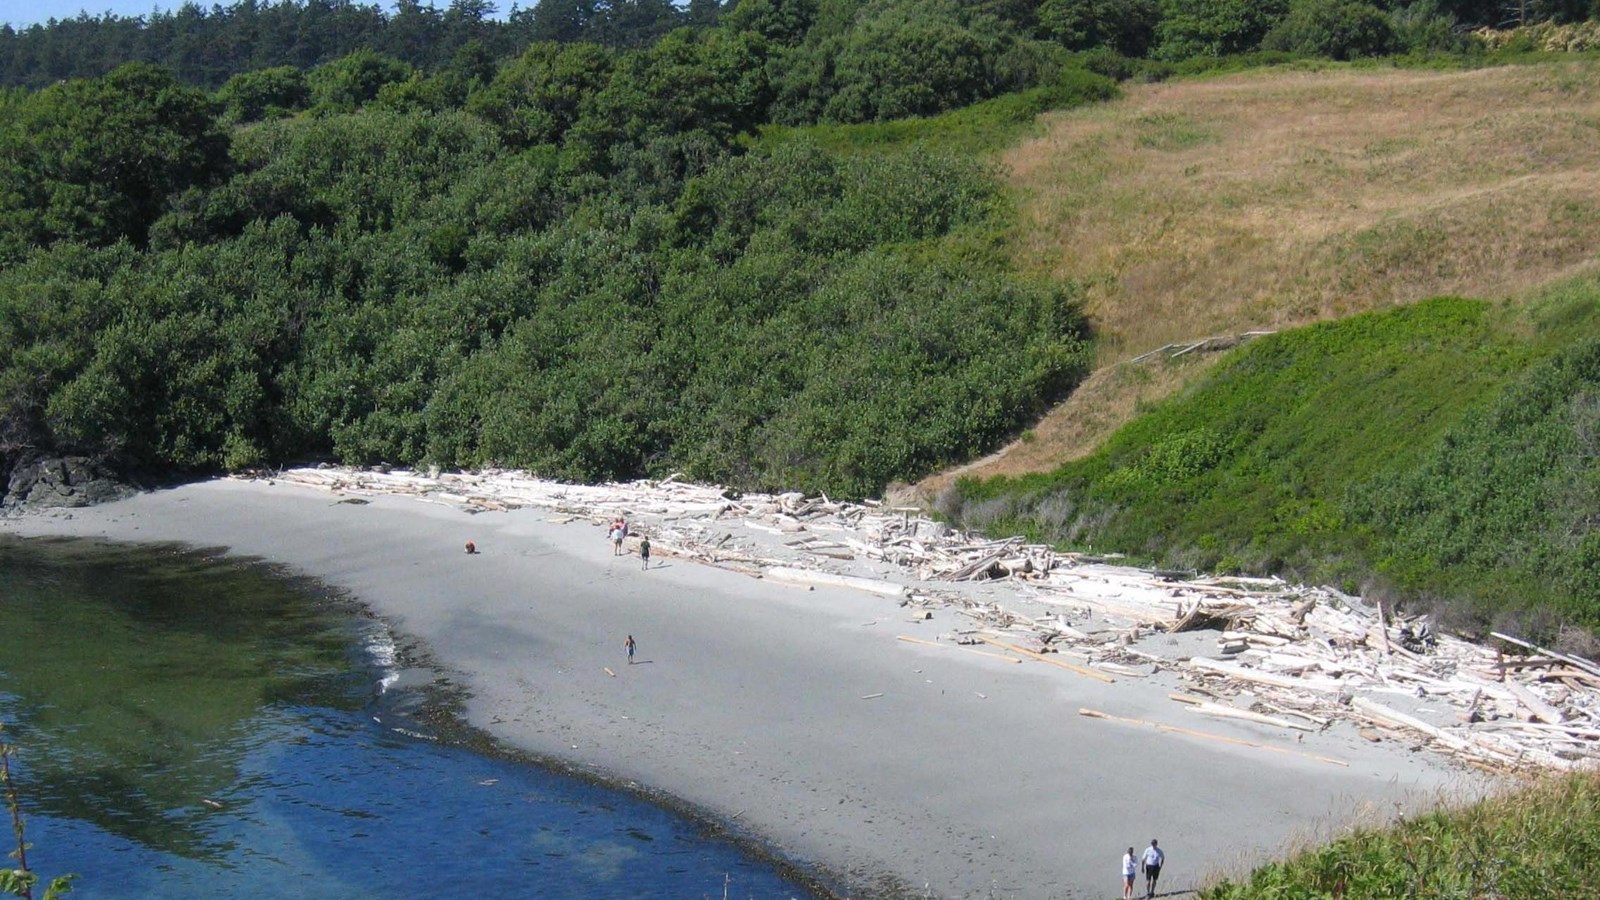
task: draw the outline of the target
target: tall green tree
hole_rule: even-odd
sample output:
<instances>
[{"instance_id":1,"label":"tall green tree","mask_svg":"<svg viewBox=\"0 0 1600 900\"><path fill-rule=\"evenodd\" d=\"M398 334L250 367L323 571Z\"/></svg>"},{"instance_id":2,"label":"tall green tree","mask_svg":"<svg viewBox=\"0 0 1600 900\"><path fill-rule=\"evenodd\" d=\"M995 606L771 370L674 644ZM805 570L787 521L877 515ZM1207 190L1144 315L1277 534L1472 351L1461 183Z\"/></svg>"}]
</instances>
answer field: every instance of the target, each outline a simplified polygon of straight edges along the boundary
<instances>
[{"instance_id":1,"label":"tall green tree","mask_svg":"<svg viewBox=\"0 0 1600 900\"><path fill-rule=\"evenodd\" d=\"M128 64L99 79L71 81L42 90L15 109L0 137L0 258L14 259L28 248L64 239L104 245L123 238L141 246L171 196L193 186L208 184L227 172L228 138L215 122L211 100L198 90L178 85L166 71L144 64Z\"/></svg>"},{"instance_id":2,"label":"tall green tree","mask_svg":"<svg viewBox=\"0 0 1600 900\"><path fill-rule=\"evenodd\" d=\"M404 82L414 75L414 69L402 61L368 50L361 50L313 69L308 76L315 108L322 113L350 112L376 99L386 85Z\"/></svg>"},{"instance_id":3,"label":"tall green tree","mask_svg":"<svg viewBox=\"0 0 1600 900\"><path fill-rule=\"evenodd\" d=\"M1054 41L1071 50L1082 50L1106 46L1128 57L1142 57L1147 53L1154 39L1155 27L1161 16L1157 0L1043 0L1037 8L1038 30L1040 36Z\"/></svg>"},{"instance_id":4,"label":"tall green tree","mask_svg":"<svg viewBox=\"0 0 1600 900\"><path fill-rule=\"evenodd\" d=\"M311 92L305 73L289 65L234 75L217 92L216 99L222 106L224 115L233 122L240 123L254 122L270 116L282 115L305 109L310 104Z\"/></svg>"},{"instance_id":5,"label":"tall green tree","mask_svg":"<svg viewBox=\"0 0 1600 900\"><path fill-rule=\"evenodd\" d=\"M1156 55L1163 59L1177 60L1200 56L1219 56L1246 52L1256 49L1265 35L1288 14L1289 0L1160 0L1161 19L1156 29Z\"/></svg>"},{"instance_id":6,"label":"tall green tree","mask_svg":"<svg viewBox=\"0 0 1600 900\"><path fill-rule=\"evenodd\" d=\"M1357 57L1384 55L1397 48L1397 36L1388 16L1371 4L1354 0L1294 0L1288 15L1263 38L1263 48L1345 60Z\"/></svg>"},{"instance_id":7,"label":"tall green tree","mask_svg":"<svg viewBox=\"0 0 1600 900\"><path fill-rule=\"evenodd\" d=\"M569 44L541 41L532 45L518 58L504 67L487 87L468 101L470 111L493 123L510 146L519 147L558 142L578 119L580 112L609 81L614 64L613 53L598 45L582 43Z\"/></svg>"}]
</instances>

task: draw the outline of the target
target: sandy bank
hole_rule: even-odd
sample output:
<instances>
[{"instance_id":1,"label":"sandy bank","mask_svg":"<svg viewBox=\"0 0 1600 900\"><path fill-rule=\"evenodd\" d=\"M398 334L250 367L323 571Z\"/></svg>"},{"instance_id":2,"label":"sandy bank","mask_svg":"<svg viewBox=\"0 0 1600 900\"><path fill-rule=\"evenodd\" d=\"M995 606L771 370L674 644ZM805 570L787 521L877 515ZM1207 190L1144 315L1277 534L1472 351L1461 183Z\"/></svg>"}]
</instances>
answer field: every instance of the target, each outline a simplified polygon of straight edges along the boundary
<instances>
[{"instance_id":1,"label":"sandy bank","mask_svg":"<svg viewBox=\"0 0 1600 900\"><path fill-rule=\"evenodd\" d=\"M1187 889L1211 870L1253 862L1368 803L1385 813L1462 780L1440 762L1392 741L1372 746L1342 726L1296 739L1260 725L1183 719L1166 696L1175 686L1162 674L1108 685L1051 666L1022 664L897 640L897 635L931 635L949 623L911 623L895 600L858 590L798 588L668 558L646 573L635 556L614 557L601 529L584 522L556 526L537 510L478 513L391 496L356 505L290 485L217 481L150 494L84 511L0 521L0 532L213 545L278 562L349 591L461 673L471 691L468 718L510 744L669 792L764 839L788 858L835 873L854 896L883 896L891 884L948 897L1116 897L1119 852L1158 836L1169 855L1163 891ZM1078 716L1079 707L1190 727L1288 751L1271 752ZM630 632L638 641L638 664L627 666L622 643ZM462 553L469 538L482 552Z\"/></svg>"}]
</instances>

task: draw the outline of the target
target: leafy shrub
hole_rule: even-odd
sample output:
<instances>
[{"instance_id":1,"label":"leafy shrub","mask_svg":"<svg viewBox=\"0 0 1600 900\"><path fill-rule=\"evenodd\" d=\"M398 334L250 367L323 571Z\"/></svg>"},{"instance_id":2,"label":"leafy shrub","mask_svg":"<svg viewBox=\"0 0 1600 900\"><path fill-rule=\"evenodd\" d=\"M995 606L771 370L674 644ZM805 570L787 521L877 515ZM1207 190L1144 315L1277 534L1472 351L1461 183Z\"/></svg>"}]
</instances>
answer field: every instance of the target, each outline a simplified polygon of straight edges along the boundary
<instances>
[{"instance_id":1,"label":"leafy shrub","mask_svg":"<svg viewBox=\"0 0 1600 900\"><path fill-rule=\"evenodd\" d=\"M1038 9L1038 34L1072 50L1103 48L1128 57L1142 57L1147 53L1154 40L1156 24L1160 16L1157 0L1043 0Z\"/></svg>"},{"instance_id":2,"label":"leafy shrub","mask_svg":"<svg viewBox=\"0 0 1600 900\"><path fill-rule=\"evenodd\" d=\"M1156 27L1155 56L1168 61L1200 57L1217 57L1246 52L1257 48L1263 38L1289 11L1289 0L1160 0L1161 17Z\"/></svg>"},{"instance_id":3,"label":"leafy shrub","mask_svg":"<svg viewBox=\"0 0 1600 900\"><path fill-rule=\"evenodd\" d=\"M311 89L305 73L289 65L243 73L233 76L217 91L216 98L221 105L225 116L232 122L245 123L280 117L307 108L311 99Z\"/></svg>"},{"instance_id":4,"label":"leafy shrub","mask_svg":"<svg viewBox=\"0 0 1600 900\"><path fill-rule=\"evenodd\" d=\"M1412 53L1440 53L1457 51L1463 48L1463 37L1457 33L1455 18L1442 10L1438 0L1419 0L1409 5L1396 8L1390 14L1391 27L1394 33L1397 46L1404 51Z\"/></svg>"},{"instance_id":5,"label":"leafy shrub","mask_svg":"<svg viewBox=\"0 0 1600 900\"><path fill-rule=\"evenodd\" d=\"M312 69L307 77L315 109L322 114L351 112L376 99L384 86L408 80L414 74L412 67L398 60L370 50L360 50Z\"/></svg>"},{"instance_id":6,"label":"leafy shrub","mask_svg":"<svg viewBox=\"0 0 1600 900\"><path fill-rule=\"evenodd\" d=\"M31 247L66 239L106 245L122 238L141 245L171 197L191 187L207 185L227 171L228 140L214 122L210 100L201 92L178 85L166 72L144 64L128 64L99 79L61 83L36 93L9 111L10 126L0 130L0 262L16 258Z\"/></svg>"},{"instance_id":7,"label":"leafy shrub","mask_svg":"<svg viewBox=\"0 0 1600 900\"><path fill-rule=\"evenodd\" d=\"M1294 0L1287 17L1266 35L1262 43L1264 49L1328 57L1339 60L1388 54L1396 48L1397 40L1389 18L1375 6L1358 0Z\"/></svg>"}]
</instances>

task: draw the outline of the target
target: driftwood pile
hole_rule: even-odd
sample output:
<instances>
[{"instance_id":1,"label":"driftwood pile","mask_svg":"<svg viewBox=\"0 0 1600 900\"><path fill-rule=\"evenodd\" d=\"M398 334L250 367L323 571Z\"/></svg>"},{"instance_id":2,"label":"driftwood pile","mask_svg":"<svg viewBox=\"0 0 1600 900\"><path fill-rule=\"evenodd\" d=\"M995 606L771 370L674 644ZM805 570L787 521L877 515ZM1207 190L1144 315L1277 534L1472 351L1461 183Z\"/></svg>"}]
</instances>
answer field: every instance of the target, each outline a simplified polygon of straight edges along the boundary
<instances>
[{"instance_id":1,"label":"driftwood pile","mask_svg":"<svg viewBox=\"0 0 1600 900\"><path fill-rule=\"evenodd\" d=\"M1494 771L1600 768L1600 666L1501 634L1481 644L1434 632L1425 619L1406 619L1331 589L1289 585L1274 578L1189 578L1148 572L1013 539L992 540L962 533L910 509L784 494L742 494L671 479L623 484L573 485L544 481L519 472L427 473L316 468L274 472L269 479L352 495L405 495L476 511L540 508L555 522L607 523L620 515L649 536L657 554L686 558L781 582L856 588L897 599L912 609L953 608L964 624L933 642L1011 661L1038 660L1104 681L1174 672L1185 691L1170 695L1194 713L1304 732L1350 721L1368 741L1394 736ZM1046 612L1030 616L974 592L975 583L1008 585L1007 594Z\"/></svg>"},{"instance_id":2,"label":"driftwood pile","mask_svg":"<svg viewBox=\"0 0 1600 900\"><path fill-rule=\"evenodd\" d=\"M1053 624L1032 619L1033 637L1045 646L1079 656L1095 668L1131 676L1173 670L1186 684L1187 693L1171 695L1197 713L1303 731L1324 730L1339 721L1356 722L1363 737L1375 741L1383 733L1419 742L1478 767L1500 772L1530 769L1600 769L1600 666L1496 632L1488 645L1434 632L1426 618L1402 618L1331 589L1294 586L1258 579L1155 581L1147 574L1124 568L1081 566L1050 578L1049 590L1070 578L1099 581L1099 587L1063 601L1073 612ZM1201 631L1216 632L1215 652L1161 654L1138 648L1141 636ZM1088 632L1065 624L1073 618L1121 624Z\"/></svg>"}]
</instances>

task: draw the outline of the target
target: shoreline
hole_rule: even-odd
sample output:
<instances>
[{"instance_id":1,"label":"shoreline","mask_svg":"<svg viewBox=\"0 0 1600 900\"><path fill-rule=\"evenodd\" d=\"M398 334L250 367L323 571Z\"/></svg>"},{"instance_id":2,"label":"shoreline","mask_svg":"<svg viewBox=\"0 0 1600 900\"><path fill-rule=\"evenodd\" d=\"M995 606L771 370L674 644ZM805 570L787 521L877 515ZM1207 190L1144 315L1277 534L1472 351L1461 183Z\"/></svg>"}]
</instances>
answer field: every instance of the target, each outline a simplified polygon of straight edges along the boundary
<instances>
[{"instance_id":1,"label":"shoreline","mask_svg":"<svg viewBox=\"0 0 1600 900\"><path fill-rule=\"evenodd\" d=\"M463 721L515 750L659 798L671 797L845 895L880 896L895 888L949 897L1104 896L1115 884L1110 865L1123 848L1159 837L1171 855L1163 889L1192 888L1213 871L1235 871L1366 810L1417 808L1445 795L1471 796L1482 786L1461 772L1392 741L1373 746L1342 727L1295 740L1247 723L1205 722L1200 729L1286 752L1271 753L1079 717L1076 710L1090 706L1130 719L1172 721L1169 672L1107 685L1063 671L897 640L953 627L956 611L936 608L914 623L896 599L847 588L791 586L668 557L643 573L635 556L613 558L601 528L544 521L548 511L529 509L469 513L458 507L380 495L355 504L292 485L223 480L188 485L102 506L0 520L0 532L212 547L282 565L343 591L425 646L441 666L463 677ZM620 641L631 632L639 641L639 663L627 665Z\"/></svg>"}]
</instances>

